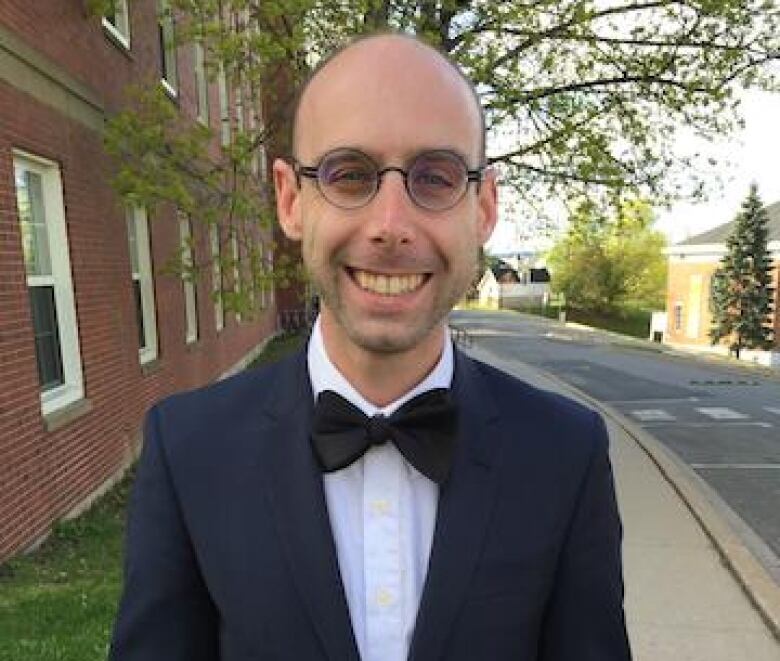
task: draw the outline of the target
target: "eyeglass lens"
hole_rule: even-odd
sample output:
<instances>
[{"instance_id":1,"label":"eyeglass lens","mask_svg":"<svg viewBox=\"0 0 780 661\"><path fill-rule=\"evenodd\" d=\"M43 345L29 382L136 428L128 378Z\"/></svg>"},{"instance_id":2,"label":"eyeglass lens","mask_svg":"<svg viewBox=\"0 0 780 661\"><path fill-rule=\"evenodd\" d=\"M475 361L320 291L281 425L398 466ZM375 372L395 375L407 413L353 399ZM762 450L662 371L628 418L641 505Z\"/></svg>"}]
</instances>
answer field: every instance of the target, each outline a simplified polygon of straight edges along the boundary
<instances>
[{"instance_id":1,"label":"eyeglass lens","mask_svg":"<svg viewBox=\"0 0 780 661\"><path fill-rule=\"evenodd\" d=\"M380 176L395 168L379 170L374 162L366 155L354 150L338 150L325 156L318 166L318 181L322 194L332 203L345 208L356 208L368 203L378 189ZM466 165L453 153L442 151L433 151L421 154L413 161L406 175L406 188L413 201L422 207L433 210L441 210L451 207L460 199L468 183L468 173Z\"/></svg>"}]
</instances>

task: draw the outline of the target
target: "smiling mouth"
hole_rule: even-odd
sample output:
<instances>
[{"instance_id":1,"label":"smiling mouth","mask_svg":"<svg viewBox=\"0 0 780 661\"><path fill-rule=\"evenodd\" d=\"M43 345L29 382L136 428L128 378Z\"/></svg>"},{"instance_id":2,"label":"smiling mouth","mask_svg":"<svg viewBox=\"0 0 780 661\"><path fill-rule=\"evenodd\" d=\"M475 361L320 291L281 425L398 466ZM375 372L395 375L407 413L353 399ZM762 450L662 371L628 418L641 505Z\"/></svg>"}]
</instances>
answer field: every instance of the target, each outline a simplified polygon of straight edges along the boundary
<instances>
[{"instance_id":1,"label":"smiling mouth","mask_svg":"<svg viewBox=\"0 0 780 661\"><path fill-rule=\"evenodd\" d=\"M425 274L403 274L391 275L375 273L356 269L347 269L350 275L355 283L363 290L382 295L393 296L413 292L420 288L429 276Z\"/></svg>"}]
</instances>

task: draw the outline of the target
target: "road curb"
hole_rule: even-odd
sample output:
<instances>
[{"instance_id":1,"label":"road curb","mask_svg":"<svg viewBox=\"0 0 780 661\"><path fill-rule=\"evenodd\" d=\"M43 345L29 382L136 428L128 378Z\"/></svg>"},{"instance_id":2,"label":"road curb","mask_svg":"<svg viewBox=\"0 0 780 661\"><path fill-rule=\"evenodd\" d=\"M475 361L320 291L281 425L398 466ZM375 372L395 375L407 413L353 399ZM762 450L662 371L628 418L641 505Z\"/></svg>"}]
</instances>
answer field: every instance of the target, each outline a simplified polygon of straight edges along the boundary
<instances>
[{"instance_id":1,"label":"road curb","mask_svg":"<svg viewBox=\"0 0 780 661\"><path fill-rule=\"evenodd\" d=\"M738 583L775 638L780 642L780 588L769 572L757 559L733 528L729 520L741 521L736 513L688 466L658 440L614 408L597 400L551 373L518 360L530 371L538 373L564 391L587 403L620 426L631 439L640 447L656 466L664 478L678 495L715 548L724 564ZM486 353L501 361L499 357L488 349L472 346L466 351Z\"/></svg>"}]
</instances>

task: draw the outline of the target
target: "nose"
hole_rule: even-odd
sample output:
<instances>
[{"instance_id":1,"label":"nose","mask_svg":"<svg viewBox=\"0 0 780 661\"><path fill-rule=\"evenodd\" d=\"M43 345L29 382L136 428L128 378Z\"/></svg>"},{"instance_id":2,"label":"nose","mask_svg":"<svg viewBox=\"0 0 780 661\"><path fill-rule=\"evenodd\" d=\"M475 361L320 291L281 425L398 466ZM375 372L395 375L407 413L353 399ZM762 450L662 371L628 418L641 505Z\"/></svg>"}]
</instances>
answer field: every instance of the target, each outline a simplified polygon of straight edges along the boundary
<instances>
[{"instance_id":1,"label":"nose","mask_svg":"<svg viewBox=\"0 0 780 661\"><path fill-rule=\"evenodd\" d=\"M414 217L417 212L416 207L410 198L406 189L404 171L399 168L385 168L382 172L378 184L378 189L374 198L366 208L368 214L367 225L370 240L377 245L392 247L412 242L415 235Z\"/></svg>"}]
</instances>

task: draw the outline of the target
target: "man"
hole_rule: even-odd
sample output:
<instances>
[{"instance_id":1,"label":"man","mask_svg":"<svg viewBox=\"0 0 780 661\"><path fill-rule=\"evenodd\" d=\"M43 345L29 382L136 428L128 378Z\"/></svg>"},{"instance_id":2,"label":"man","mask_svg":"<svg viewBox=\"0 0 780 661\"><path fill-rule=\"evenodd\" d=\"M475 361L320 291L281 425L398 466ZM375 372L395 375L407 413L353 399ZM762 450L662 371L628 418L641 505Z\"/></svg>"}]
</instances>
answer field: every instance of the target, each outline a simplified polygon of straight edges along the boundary
<instances>
[{"instance_id":1,"label":"man","mask_svg":"<svg viewBox=\"0 0 780 661\"><path fill-rule=\"evenodd\" d=\"M473 88L445 58L412 38L379 34L353 43L319 68L302 93L295 118L293 162L274 162L278 215L287 237L301 241L304 262L321 298L320 314L306 350L288 361L162 402L150 412L129 522L125 591L111 648L114 661L358 660L623 661L630 658L623 617L619 522L603 424L596 414L562 398L537 390L455 352L446 332L446 315L473 278L478 248L488 239L496 221L496 174L484 166L484 123Z\"/></svg>"}]
</instances>

